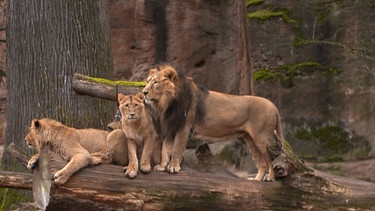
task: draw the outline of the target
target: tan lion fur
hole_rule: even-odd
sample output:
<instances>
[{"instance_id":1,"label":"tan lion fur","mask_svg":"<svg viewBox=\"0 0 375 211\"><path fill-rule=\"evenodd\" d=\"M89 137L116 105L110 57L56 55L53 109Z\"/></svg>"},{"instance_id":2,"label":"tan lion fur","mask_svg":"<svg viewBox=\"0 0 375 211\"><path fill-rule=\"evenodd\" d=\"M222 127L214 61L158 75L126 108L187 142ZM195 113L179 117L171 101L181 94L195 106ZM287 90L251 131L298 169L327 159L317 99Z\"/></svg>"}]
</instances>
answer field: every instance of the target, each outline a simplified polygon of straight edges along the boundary
<instances>
[{"instance_id":1,"label":"tan lion fur","mask_svg":"<svg viewBox=\"0 0 375 211\"><path fill-rule=\"evenodd\" d=\"M126 140L120 140L118 135L106 140L109 133L105 130L93 129L77 129L70 127L68 127L57 121L47 118L41 119L33 119L30 126L29 132L25 138L27 145L32 148L36 148L40 152L46 148L61 156L68 164L62 169L55 173L54 178L56 184L63 184L77 171L89 165L97 164L102 162L107 163L111 162L123 165L128 161L121 158L128 155L121 155L126 152ZM98 153L107 149L106 142L108 142L110 146L116 146L116 149L108 159L109 161L102 160L100 156L95 158L91 155L94 153ZM40 154L39 153L32 156L28 163L28 168L32 169L35 167L39 159Z\"/></svg>"},{"instance_id":2,"label":"tan lion fur","mask_svg":"<svg viewBox=\"0 0 375 211\"><path fill-rule=\"evenodd\" d=\"M145 102L150 105L152 115L158 123L163 141L162 152L162 157L160 165L156 166L156 170L163 171L165 170L171 173L176 173L180 171L180 165L183 158L183 154L189 139L197 139L211 141L225 141L237 138L243 139L247 144L258 167L258 172L254 180L274 180L275 176L272 164L272 160L267 147L274 144L278 144L282 146L284 143L277 143L273 136L276 130L277 135L282 138L281 142L284 142L281 125L279 111L273 103L264 98L253 96L240 96L221 93L202 89L195 85L191 78L184 76L181 72L177 72L172 66L164 65L150 70L146 86L143 90L145 97ZM268 170L268 174L265 178L265 176Z\"/></svg>"},{"instance_id":3,"label":"tan lion fur","mask_svg":"<svg viewBox=\"0 0 375 211\"><path fill-rule=\"evenodd\" d=\"M143 173L149 173L151 170L151 158L155 163L160 163L161 143L157 140L158 138L152 119L144 103L144 97L143 93L139 93L136 95L128 95L118 94L119 109L121 114L121 121L122 129L126 137L128 146L128 152L129 164L124 168L126 177L133 178L137 177L138 166ZM138 155L140 154L140 163L138 163Z\"/></svg>"}]
</instances>

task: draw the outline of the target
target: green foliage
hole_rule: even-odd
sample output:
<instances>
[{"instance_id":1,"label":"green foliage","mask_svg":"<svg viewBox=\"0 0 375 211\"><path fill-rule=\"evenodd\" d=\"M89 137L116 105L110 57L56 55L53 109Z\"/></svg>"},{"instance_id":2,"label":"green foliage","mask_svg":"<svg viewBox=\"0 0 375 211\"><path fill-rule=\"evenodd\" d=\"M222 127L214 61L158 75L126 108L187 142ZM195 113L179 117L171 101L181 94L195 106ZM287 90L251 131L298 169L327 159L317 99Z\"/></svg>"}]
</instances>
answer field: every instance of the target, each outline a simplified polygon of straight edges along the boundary
<instances>
[{"instance_id":1,"label":"green foliage","mask_svg":"<svg viewBox=\"0 0 375 211\"><path fill-rule=\"evenodd\" d=\"M255 19L263 21L268 20L272 18L281 18L284 22L289 23L297 23L299 22L295 20L290 18L288 15L290 12L290 10L289 9L273 7L269 7L269 8L264 9L253 12L251 12L247 14L247 18L251 20L251 19Z\"/></svg>"},{"instance_id":2,"label":"green foliage","mask_svg":"<svg viewBox=\"0 0 375 211\"><path fill-rule=\"evenodd\" d=\"M363 136L359 136L354 133L356 132L345 130L343 124L338 122L307 122L307 123L296 125L294 129L294 137L300 140L311 142L314 142L321 150L319 156L325 156L325 160L342 160L347 157L358 159L363 159L367 156L371 149L369 142Z\"/></svg>"},{"instance_id":3,"label":"green foliage","mask_svg":"<svg viewBox=\"0 0 375 211\"><path fill-rule=\"evenodd\" d=\"M0 206L0 210L5 210L11 206L12 205L23 201L27 201L27 198L23 195L25 194L20 193L20 191L16 189L5 188L1 188L0 191L1 202Z\"/></svg>"},{"instance_id":4,"label":"green foliage","mask_svg":"<svg viewBox=\"0 0 375 211\"><path fill-rule=\"evenodd\" d=\"M255 70L253 76L255 81L260 80L270 81L275 81L279 79L284 87L289 88L294 86L294 82L296 77L308 75L318 71L324 75L337 75L342 72L336 67L325 66L317 62L311 61L302 62L293 64L280 65L273 69L264 68L264 69Z\"/></svg>"},{"instance_id":5,"label":"green foliage","mask_svg":"<svg viewBox=\"0 0 375 211\"><path fill-rule=\"evenodd\" d=\"M246 3L246 7L249 7L251 5L258 5L264 3L264 0L248 0L247 5Z\"/></svg>"}]
</instances>

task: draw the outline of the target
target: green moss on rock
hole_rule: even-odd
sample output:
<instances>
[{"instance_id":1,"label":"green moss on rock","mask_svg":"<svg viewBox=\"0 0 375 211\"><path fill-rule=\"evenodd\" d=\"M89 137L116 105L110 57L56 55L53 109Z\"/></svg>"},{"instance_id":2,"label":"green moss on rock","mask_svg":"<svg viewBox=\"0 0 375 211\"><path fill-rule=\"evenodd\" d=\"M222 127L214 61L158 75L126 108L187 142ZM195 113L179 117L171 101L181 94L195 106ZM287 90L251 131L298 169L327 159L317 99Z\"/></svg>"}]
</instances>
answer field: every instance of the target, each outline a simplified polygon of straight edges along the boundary
<instances>
[{"instance_id":1,"label":"green moss on rock","mask_svg":"<svg viewBox=\"0 0 375 211\"><path fill-rule=\"evenodd\" d=\"M314 61L305 61L300 63L281 65L271 69L270 68L266 68L255 70L253 76L255 81L260 80L270 81L275 81L279 78L282 85L287 88L293 87L296 77L308 75L313 73L318 72L324 75L337 75L341 73L341 71L338 67L326 66Z\"/></svg>"}]
</instances>

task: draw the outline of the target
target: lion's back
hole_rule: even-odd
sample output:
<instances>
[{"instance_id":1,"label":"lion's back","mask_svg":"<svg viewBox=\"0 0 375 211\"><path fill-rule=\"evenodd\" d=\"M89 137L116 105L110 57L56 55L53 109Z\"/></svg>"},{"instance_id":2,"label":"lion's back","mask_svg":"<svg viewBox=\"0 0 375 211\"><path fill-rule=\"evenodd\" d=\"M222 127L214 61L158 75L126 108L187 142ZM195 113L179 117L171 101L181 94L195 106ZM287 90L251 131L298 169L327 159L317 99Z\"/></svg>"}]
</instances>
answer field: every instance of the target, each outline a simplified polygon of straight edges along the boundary
<instances>
[{"instance_id":1,"label":"lion's back","mask_svg":"<svg viewBox=\"0 0 375 211\"><path fill-rule=\"evenodd\" d=\"M88 151L91 153L93 152L97 152L101 150L105 147L105 142L109 132L104 130L88 128L89 129L78 129L66 126L59 122L55 120L47 118L44 118L39 120L39 121L44 132L39 134L48 134L54 138L42 137L45 139L49 139L54 142L53 144L57 146L65 147L64 151L72 149L74 145L78 143ZM78 148L74 150L79 150Z\"/></svg>"},{"instance_id":2,"label":"lion's back","mask_svg":"<svg viewBox=\"0 0 375 211\"><path fill-rule=\"evenodd\" d=\"M91 153L98 152L105 148L105 142L109 132L104 130L89 128L85 129L76 129L76 131L78 139L77 141L86 149Z\"/></svg>"}]
</instances>

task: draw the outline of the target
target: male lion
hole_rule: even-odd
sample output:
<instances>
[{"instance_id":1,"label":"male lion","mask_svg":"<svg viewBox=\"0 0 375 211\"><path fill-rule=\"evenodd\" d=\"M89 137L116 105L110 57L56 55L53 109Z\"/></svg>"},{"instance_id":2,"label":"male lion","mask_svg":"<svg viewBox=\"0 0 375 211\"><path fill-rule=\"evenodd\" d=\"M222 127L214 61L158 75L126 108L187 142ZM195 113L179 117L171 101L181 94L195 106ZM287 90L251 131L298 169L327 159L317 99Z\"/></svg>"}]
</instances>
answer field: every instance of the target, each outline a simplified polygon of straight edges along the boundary
<instances>
[{"instance_id":1,"label":"male lion","mask_svg":"<svg viewBox=\"0 0 375 211\"><path fill-rule=\"evenodd\" d=\"M128 161L122 157L126 157L126 143L125 136L121 137L121 133L115 132L112 135L108 136L109 132L103 130L93 129L77 129L68 127L57 121L47 118L41 119L33 119L31 123L30 130L25 139L27 145L31 148L36 148L40 152L46 148L61 156L68 164L62 169L55 173L54 178L56 184L63 184L77 171L91 164L106 163L112 162L116 164L123 165ZM37 153L29 160L27 168L31 169L35 168L41 155ZM99 152L103 152L108 151L107 146L114 148L107 160L102 159ZM98 153L98 157L93 157L91 153Z\"/></svg>"},{"instance_id":2,"label":"male lion","mask_svg":"<svg viewBox=\"0 0 375 211\"><path fill-rule=\"evenodd\" d=\"M139 93L136 95L128 95L118 94L119 109L121 114L121 121L122 129L125 134L127 140L129 164L123 169L126 170L125 175L131 178L135 178L137 175L139 165L140 170L145 173L149 173L151 170L151 166L150 162L152 157L154 162L160 163L160 151L161 149L160 142L157 141L158 137L153 125L152 119L144 103L144 97L143 93ZM137 149L141 154L140 165L138 164Z\"/></svg>"},{"instance_id":3,"label":"male lion","mask_svg":"<svg viewBox=\"0 0 375 211\"><path fill-rule=\"evenodd\" d=\"M260 181L265 180L275 180L275 175L272 164L272 160L267 147L276 144L283 146L284 143L279 143L275 140L274 136L275 131L283 142L282 130L279 111L272 102L264 98L253 96L238 96L200 89L189 77L185 77L182 73L178 72L171 66L165 65L150 70L146 86L143 90L145 97L145 102L150 105L153 116L158 122L163 140L161 164L155 167L157 171L167 171L171 173L178 173L180 170L180 164L183 158L183 153L189 139L196 139L214 141L223 141L238 138L244 139L248 146L258 167L258 172L254 180ZM268 169L268 175L265 177Z\"/></svg>"}]
</instances>

